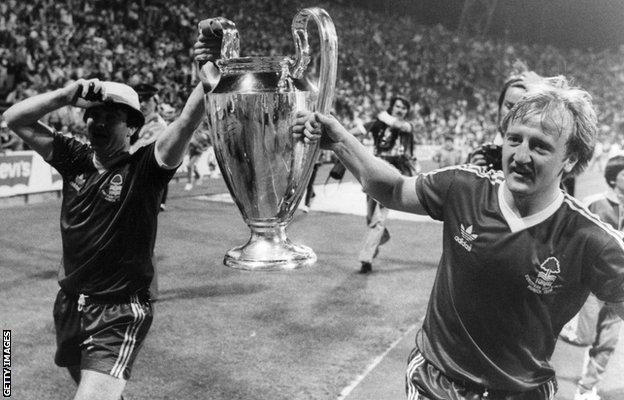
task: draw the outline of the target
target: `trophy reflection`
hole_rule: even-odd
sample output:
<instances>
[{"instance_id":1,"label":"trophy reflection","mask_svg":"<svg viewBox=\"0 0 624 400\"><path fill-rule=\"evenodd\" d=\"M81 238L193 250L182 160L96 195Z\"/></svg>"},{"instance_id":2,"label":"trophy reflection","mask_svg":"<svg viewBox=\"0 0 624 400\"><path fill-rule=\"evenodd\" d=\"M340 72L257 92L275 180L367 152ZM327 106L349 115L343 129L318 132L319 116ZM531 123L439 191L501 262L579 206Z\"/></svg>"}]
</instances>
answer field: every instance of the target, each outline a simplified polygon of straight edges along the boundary
<instances>
[{"instance_id":1,"label":"trophy reflection","mask_svg":"<svg viewBox=\"0 0 624 400\"><path fill-rule=\"evenodd\" d=\"M221 57L216 63L218 70L218 82L213 81L205 71L208 65L200 66L200 74L205 90L205 106L211 138L218 164L229 191L251 231L251 237L246 244L230 249L224 257L224 264L231 267L249 270L287 270L315 264L316 255L309 247L292 243L286 235L286 229L303 195L319 150L319 143L305 143L300 139L294 139L290 128L294 125L296 111L302 110L327 112L331 104L335 84L337 59L337 39L334 26L328 14L320 8L308 8L299 12L293 19L292 30L297 52L294 60L287 57L239 57L239 36L234 24L223 17L202 21L199 26L203 33L219 24L223 34ZM310 59L307 31L307 24L311 17L317 23L320 37L321 63L318 90L304 75Z\"/></svg>"}]
</instances>

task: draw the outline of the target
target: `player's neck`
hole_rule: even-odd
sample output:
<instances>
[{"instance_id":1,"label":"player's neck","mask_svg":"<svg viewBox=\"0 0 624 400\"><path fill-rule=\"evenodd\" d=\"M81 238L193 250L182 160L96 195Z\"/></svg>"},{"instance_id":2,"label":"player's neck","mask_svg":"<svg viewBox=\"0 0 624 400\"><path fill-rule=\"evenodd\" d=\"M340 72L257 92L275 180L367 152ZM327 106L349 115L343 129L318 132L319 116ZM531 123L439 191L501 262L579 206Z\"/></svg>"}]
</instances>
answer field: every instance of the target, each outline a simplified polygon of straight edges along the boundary
<instances>
[{"instance_id":1,"label":"player's neck","mask_svg":"<svg viewBox=\"0 0 624 400\"><path fill-rule=\"evenodd\" d=\"M552 204L558 198L560 191L558 188L555 190L544 193L531 194L525 195L511 192L507 186L503 184L503 197L509 208L517 215L522 218L524 218L544 210Z\"/></svg>"},{"instance_id":2,"label":"player's neck","mask_svg":"<svg viewBox=\"0 0 624 400\"><path fill-rule=\"evenodd\" d=\"M113 166L123 159L129 155L128 149L124 149L123 151L120 151L113 154L100 155L96 152L93 157L94 166L101 172L105 170L109 170Z\"/></svg>"}]
</instances>

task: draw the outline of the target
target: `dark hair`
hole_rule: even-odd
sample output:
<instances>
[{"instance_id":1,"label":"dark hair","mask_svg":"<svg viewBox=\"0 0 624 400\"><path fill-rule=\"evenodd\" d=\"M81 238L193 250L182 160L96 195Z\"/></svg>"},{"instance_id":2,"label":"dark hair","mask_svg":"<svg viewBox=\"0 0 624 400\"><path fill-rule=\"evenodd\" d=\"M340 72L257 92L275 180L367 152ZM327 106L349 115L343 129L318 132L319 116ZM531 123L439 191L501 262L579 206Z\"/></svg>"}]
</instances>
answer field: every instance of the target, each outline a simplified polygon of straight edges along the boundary
<instances>
[{"instance_id":1,"label":"dark hair","mask_svg":"<svg viewBox=\"0 0 624 400\"><path fill-rule=\"evenodd\" d=\"M389 107L386 111L390 114L392 113L392 109L397 101L401 101L406 107L407 108L407 112L408 114L411 108L411 104L405 97L399 96L395 96L391 98Z\"/></svg>"},{"instance_id":2,"label":"dark hair","mask_svg":"<svg viewBox=\"0 0 624 400\"><path fill-rule=\"evenodd\" d=\"M616 155L608 160L605 167L604 176L607 183L611 188L615 188L615 183L617 176L624 168L624 155Z\"/></svg>"},{"instance_id":3,"label":"dark hair","mask_svg":"<svg viewBox=\"0 0 624 400\"><path fill-rule=\"evenodd\" d=\"M526 90L526 86L525 86L523 78L517 77L519 78L514 78L507 80L504 84L501 92L498 99L498 114L500 119L500 111L502 107L507 90L511 87L517 87Z\"/></svg>"}]
</instances>

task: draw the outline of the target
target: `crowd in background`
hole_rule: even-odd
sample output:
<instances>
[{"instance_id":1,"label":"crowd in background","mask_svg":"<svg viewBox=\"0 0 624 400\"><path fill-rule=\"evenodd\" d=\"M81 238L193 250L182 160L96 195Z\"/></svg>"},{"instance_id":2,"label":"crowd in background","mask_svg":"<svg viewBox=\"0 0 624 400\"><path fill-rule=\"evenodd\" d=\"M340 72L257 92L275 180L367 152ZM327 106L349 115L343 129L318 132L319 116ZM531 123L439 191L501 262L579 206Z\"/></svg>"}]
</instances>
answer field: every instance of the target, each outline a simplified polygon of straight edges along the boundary
<instances>
[{"instance_id":1,"label":"crowd in background","mask_svg":"<svg viewBox=\"0 0 624 400\"><path fill-rule=\"evenodd\" d=\"M320 5L328 11L336 26L339 42L339 65L334 111L347 126L355 126L368 121L379 111L385 109L391 96L401 93L414 104L411 114L416 144L441 144L446 136L453 136L458 147L472 148L491 139L495 131L496 101L503 82L513 73L518 59L542 76L565 74L592 94L599 113L602 140L617 144L624 119L624 47L599 51L555 48L551 46L508 43L503 40L463 37L441 26L417 25L411 17L393 9L381 14L362 8L346 7L336 1ZM163 1L79 0L34 0L27 2L8 0L0 3L0 99L9 104L34 94L64 86L69 80L94 77L131 84L148 83L158 87L162 107L179 111L195 81L190 49L197 35L197 21L214 16L223 16L235 22L241 37L241 54L249 56L294 55L294 45L290 32L291 22L298 9L307 5L303 1L269 0L236 1L220 0L205 2L185 0L172 3ZM49 123L59 129L79 133L84 127L78 111L67 109L49 117ZM309 28L312 46L316 44L314 28Z\"/></svg>"}]
</instances>

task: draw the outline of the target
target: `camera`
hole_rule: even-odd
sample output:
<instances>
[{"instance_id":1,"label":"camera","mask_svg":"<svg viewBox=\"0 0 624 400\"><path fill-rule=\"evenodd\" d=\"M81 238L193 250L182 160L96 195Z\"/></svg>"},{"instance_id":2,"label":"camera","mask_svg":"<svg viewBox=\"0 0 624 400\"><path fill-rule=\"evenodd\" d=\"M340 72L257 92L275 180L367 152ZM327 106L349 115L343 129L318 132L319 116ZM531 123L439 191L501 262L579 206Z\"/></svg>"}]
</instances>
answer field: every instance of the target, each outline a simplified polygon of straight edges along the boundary
<instances>
[{"instance_id":1,"label":"camera","mask_svg":"<svg viewBox=\"0 0 624 400\"><path fill-rule=\"evenodd\" d=\"M491 169L498 170L502 170L502 147L493 143L484 143L480 148L476 150L474 154L481 154L484 158L487 166L490 171Z\"/></svg>"}]
</instances>

